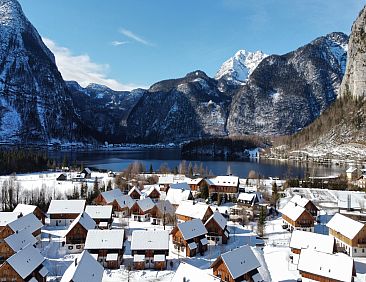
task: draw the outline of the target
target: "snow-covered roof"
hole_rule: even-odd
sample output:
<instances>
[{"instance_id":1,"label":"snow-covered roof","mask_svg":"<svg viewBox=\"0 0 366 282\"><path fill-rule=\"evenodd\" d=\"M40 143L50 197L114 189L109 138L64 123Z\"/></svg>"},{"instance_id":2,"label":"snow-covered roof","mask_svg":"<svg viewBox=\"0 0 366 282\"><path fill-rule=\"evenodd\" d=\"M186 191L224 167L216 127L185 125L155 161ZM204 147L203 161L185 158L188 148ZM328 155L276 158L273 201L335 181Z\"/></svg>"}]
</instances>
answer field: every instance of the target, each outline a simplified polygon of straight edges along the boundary
<instances>
[{"instance_id":1,"label":"snow-covered roof","mask_svg":"<svg viewBox=\"0 0 366 282\"><path fill-rule=\"evenodd\" d=\"M289 218L294 221L295 221L302 215L305 210L306 212L305 208L302 207L293 203L294 202L288 202L282 210L280 210L281 213Z\"/></svg>"},{"instance_id":2,"label":"snow-covered roof","mask_svg":"<svg viewBox=\"0 0 366 282\"><path fill-rule=\"evenodd\" d=\"M100 249L121 249L123 248L124 238L124 230L122 229L104 230L97 230L93 229L95 230L89 230L86 238L85 245L85 250Z\"/></svg>"},{"instance_id":3,"label":"snow-covered roof","mask_svg":"<svg viewBox=\"0 0 366 282\"><path fill-rule=\"evenodd\" d=\"M298 265L298 269L302 271L317 275L328 278L338 281L351 282L352 280L354 263L353 259L346 255L341 253L333 254L329 254L315 251L310 249L306 249L301 251Z\"/></svg>"},{"instance_id":4,"label":"snow-covered roof","mask_svg":"<svg viewBox=\"0 0 366 282\"><path fill-rule=\"evenodd\" d=\"M132 250L168 250L169 248L169 232L165 230L136 230L132 232L131 249Z\"/></svg>"},{"instance_id":5,"label":"snow-covered roof","mask_svg":"<svg viewBox=\"0 0 366 282\"><path fill-rule=\"evenodd\" d=\"M215 220L215 221L220 227L220 228L224 230L227 224L227 220L224 217L219 211L215 211L211 217L206 221L205 226L209 221L214 220Z\"/></svg>"},{"instance_id":6,"label":"snow-covered roof","mask_svg":"<svg viewBox=\"0 0 366 282\"><path fill-rule=\"evenodd\" d=\"M305 208L305 207L310 201L310 200L306 198L299 195L295 195L290 201L291 202Z\"/></svg>"},{"instance_id":7,"label":"snow-covered roof","mask_svg":"<svg viewBox=\"0 0 366 282\"><path fill-rule=\"evenodd\" d=\"M147 211L153 208L155 204L152 200L151 198L147 198L137 201L138 206L140 207L142 211Z\"/></svg>"},{"instance_id":8,"label":"snow-covered roof","mask_svg":"<svg viewBox=\"0 0 366 282\"><path fill-rule=\"evenodd\" d=\"M231 251L225 253L221 255L221 257L234 280L240 276L260 267L261 266L258 260L254 254L250 246L246 245L238 248Z\"/></svg>"},{"instance_id":9,"label":"snow-covered roof","mask_svg":"<svg viewBox=\"0 0 366 282\"><path fill-rule=\"evenodd\" d=\"M326 225L327 227L336 231L340 233L346 237L352 240L362 229L364 226L364 224L347 217L341 214L337 213L336 213Z\"/></svg>"},{"instance_id":10,"label":"snow-covered roof","mask_svg":"<svg viewBox=\"0 0 366 282\"><path fill-rule=\"evenodd\" d=\"M294 230L291 237L290 244L290 248L299 249L308 249L315 250L321 252L332 254L334 249L334 238L331 236L309 232L297 230Z\"/></svg>"},{"instance_id":11,"label":"snow-covered roof","mask_svg":"<svg viewBox=\"0 0 366 282\"><path fill-rule=\"evenodd\" d=\"M30 274L39 266L43 263L44 259L39 250L32 245L29 245L13 255L9 258L7 259L7 263L9 263L14 270L24 279Z\"/></svg>"},{"instance_id":12,"label":"snow-covered roof","mask_svg":"<svg viewBox=\"0 0 366 282\"><path fill-rule=\"evenodd\" d=\"M235 176L216 176L218 177L208 179L206 180L208 184L208 185L221 186L225 186L234 187L238 186L239 182L239 177Z\"/></svg>"},{"instance_id":13,"label":"snow-covered roof","mask_svg":"<svg viewBox=\"0 0 366 282\"><path fill-rule=\"evenodd\" d=\"M174 176L172 175L168 175L166 176L160 176L159 179L158 184L161 185L170 184L174 183Z\"/></svg>"},{"instance_id":14,"label":"snow-covered roof","mask_svg":"<svg viewBox=\"0 0 366 282\"><path fill-rule=\"evenodd\" d=\"M178 183L174 183L170 185L170 189L168 190L172 189L187 190L191 190L191 189L187 182L182 182Z\"/></svg>"},{"instance_id":15,"label":"snow-covered roof","mask_svg":"<svg viewBox=\"0 0 366 282\"><path fill-rule=\"evenodd\" d=\"M91 218L96 219L110 219L112 215L112 210L113 206L112 205L96 206L91 205L87 205L85 209L85 211Z\"/></svg>"},{"instance_id":16,"label":"snow-covered roof","mask_svg":"<svg viewBox=\"0 0 366 282\"><path fill-rule=\"evenodd\" d=\"M84 210L86 201L84 200L52 200L49 207L48 212L48 214L79 214L83 212Z\"/></svg>"},{"instance_id":17,"label":"snow-covered roof","mask_svg":"<svg viewBox=\"0 0 366 282\"><path fill-rule=\"evenodd\" d=\"M187 200L189 199L191 195L191 191L190 190L172 189L171 187L168 191L166 198L172 205L179 205L182 201Z\"/></svg>"},{"instance_id":18,"label":"snow-covered roof","mask_svg":"<svg viewBox=\"0 0 366 282\"><path fill-rule=\"evenodd\" d=\"M18 212L0 212L0 226L5 226L9 223L17 219L21 214Z\"/></svg>"},{"instance_id":19,"label":"snow-covered roof","mask_svg":"<svg viewBox=\"0 0 366 282\"><path fill-rule=\"evenodd\" d=\"M202 182L203 178L198 178L190 179L192 178L187 178L185 179L188 185L197 185L201 180Z\"/></svg>"},{"instance_id":20,"label":"snow-covered roof","mask_svg":"<svg viewBox=\"0 0 366 282\"><path fill-rule=\"evenodd\" d=\"M208 209L211 209L210 206L204 203L200 202L196 202L192 200L183 200L185 201L181 201L176 211L176 214L179 215L186 216L192 218L198 218L202 220Z\"/></svg>"},{"instance_id":21,"label":"snow-covered roof","mask_svg":"<svg viewBox=\"0 0 366 282\"><path fill-rule=\"evenodd\" d=\"M5 241L11 249L15 252L17 252L22 249L29 245L34 245L37 243L37 239L28 231L23 229L23 230L17 232L11 235L4 239Z\"/></svg>"},{"instance_id":22,"label":"snow-covered roof","mask_svg":"<svg viewBox=\"0 0 366 282\"><path fill-rule=\"evenodd\" d=\"M92 255L90 255L88 251L83 251L71 264L67 269L64 274L60 282L71 282L69 281L78 282L86 282L84 281L93 282L98 282L102 281L103 274L104 270L103 266L97 261L95 259Z\"/></svg>"},{"instance_id":23,"label":"snow-covered roof","mask_svg":"<svg viewBox=\"0 0 366 282\"><path fill-rule=\"evenodd\" d=\"M77 223L79 223L88 231L96 228L96 222L85 212L84 212L78 216L71 224L69 227L67 232L65 236L74 228Z\"/></svg>"},{"instance_id":24,"label":"snow-covered roof","mask_svg":"<svg viewBox=\"0 0 366 282\"><path fill-rule=\"evenodd\" d=\"M13 211L14 212L19 212L23 214L24 215L26 215L30 213L33 213L37 207L38 206L32 205L22 204L18 204Z\"/></svg>"},{"instance_id":25,"label":"snow-covered roof","mask_svg":"<svg viewBox=\"0 0 366 282\"><path fill-rule=\"evenodd\" d=\"M9 223L8 226L14 231L26 230L31 233L35 232L43 227L43 225L36 216L32 213L30 213L15 220Z\"/></svg>"},{"instance_id":26,"label":"snow-covered roof","mask_svg":"<svg viewBox=\"0 0 366 282\"><path fill-rule=\"evenodd\" d=\"M185 262L181 262L172 279L171 282L180 282L184 281L195 282L221 282L220 278L213 276L213 272L211 268L203 270Z\"/></svg>"},{"instance_id":27,"label":"snow-covered roof","mask_svg":"<svg viewBox=\"0 0 366 282\"><path fill-rule=\"evenodd\" d=\"M353 167L349 167L346 171L346 173L352 173L358 170L356 169L358 168Z\"/></svg>"},{"instance_id":28,"label":"snow-covered roof","mask_svg":"<svg viewBox=\"0 0 366 282\"><path fill-rule=\"evenodd\" d=\"M121 208L128 207L126 208L130 208L134 205L135 201L135 200L131 198L132 197L128 195L124 195L115 199L118 204Z\"/></svg>"},{"instance_id":29,"label":"snow-covered roof","mask_svg":"<svg viewBox=\"0 0 366 282\"><path fill-rule=\"evenodd\" d=\"M157 185L145 185L143 190L141 191L141 195L144 197L149 197L151 193L155 190L159 193L159 195L161 194L159 190L159 186Z\"/></svg>"},{"instance_id":30,"label":"snow-covered roof","mask_svg":"<svg viewBox=\"0 0 366 282\"><path fill-rule=\"evenodd\" d=\"M87 172L86 173L90 174L93 172L88 168L89 167L85 168L81 171L83 172Z\"/></svg>"},{"instance_id":31,"label":"snow-covered roof","mask_svg":"<svg viewBox=\"0 0 366 282\"><path fill-rule=\"evenodd\" d=\"M132 187L128 193L128 195L130 195L135 191L141 196L142 193L141 192L135 185L134 187Z\"/></svg>"},{"instance_id":32,"label":"snow-covered roof","mask_svg":"<svg viewBox=\"0 0 366 282\"><path fill-rule=\"evenodd\" d=\"M252 202L253 200L256 196L256 194L254 193L239 193L239 195L237 199L243 201Z\"/></svg>"},{"instance_id":33,"label":"snow-covered roof","mask_svg":"<svg viewBox=\"0 0 366 282\"><path fill-rule=\"evenodd\" d=\"M177 226L178 228L181 232L184 239L187 240L203 235L207 234L207 230L200 219L193 219L193 220L185 222L179 223Z\"/></svg>"},{"instance_id":34,"label":"snow-covered roof","mask_svg":"<svg viewBox=\"0 0 366 282\"><path fill-rule=\"evenodd\" d=\"M161 212L165 212L167 214L173 215L175 214L175 210L171 203L169 201L165 200L159 200L155 205ZM165 207L165 211L164 209Z\"/></svg>"},{"instance_id":35,"label":"snow-covered roof","mask_svg":"<svg viewBox=\"0 0 366 282\"><path fill-rule=\"evenodd\" d=\"M112 202L119 197L123 196L124 195L121 190L117 188L118 189L109 190L111 191L106 191L101 193L102 196L108 204Z\"/></svg>"}]
</instances>

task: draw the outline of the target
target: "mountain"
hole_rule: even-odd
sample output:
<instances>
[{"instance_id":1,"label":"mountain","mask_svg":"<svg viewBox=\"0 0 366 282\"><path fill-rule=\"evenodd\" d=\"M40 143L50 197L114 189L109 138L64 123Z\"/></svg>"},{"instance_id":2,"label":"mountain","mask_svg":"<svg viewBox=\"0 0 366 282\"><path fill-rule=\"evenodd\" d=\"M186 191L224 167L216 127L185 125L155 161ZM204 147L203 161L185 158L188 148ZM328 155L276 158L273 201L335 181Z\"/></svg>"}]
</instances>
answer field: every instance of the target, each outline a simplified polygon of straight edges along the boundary
<instances>
[{"instance_id":1,"label":"mountain","mask_svg":"<svg viewBox=\"0 0 366 282\"><path fill-rule=\"evenodd\" d=\"M25 16L18 2L14 0L0 0L0 142L44 143L53 142L85 141L89 140L89 129L84 126L73 110L73 101L57 68L54 56L42 41L36 30Z\"/></svg>"},{"instance_id":2,"label":"mountain","mask_svg":"<svg viewBox=\"0 0 366 282\"><path fill-rule=\"evenodd\" d=\"M239 50L234 56L225 61L215 76L215 79L218 80L223 79L230 83L234 85L239 85L243 84L254 70L264 58L269 56L260 51L257 51L253 53L245 50Z\"/></svg>"}]
</instances>

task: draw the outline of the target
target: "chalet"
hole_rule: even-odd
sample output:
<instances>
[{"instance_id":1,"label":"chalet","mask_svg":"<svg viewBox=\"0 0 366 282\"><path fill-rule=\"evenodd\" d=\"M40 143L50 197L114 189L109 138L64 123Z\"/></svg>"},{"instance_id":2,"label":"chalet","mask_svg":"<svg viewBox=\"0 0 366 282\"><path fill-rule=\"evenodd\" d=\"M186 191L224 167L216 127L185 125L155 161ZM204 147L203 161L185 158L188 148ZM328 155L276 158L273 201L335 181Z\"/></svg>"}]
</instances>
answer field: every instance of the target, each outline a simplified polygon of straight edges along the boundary
<instances>
[{"instance_id":1,"label":"chalet","mask_svg":"<svg viewBox=\"0 0 366 282\"><path fill-rule=\"evenodd\" d=\"M359 176L359 170L357 168L353 167L349 167L346 171L347 180L349 181L353 181L357 179Z\"/></svg>"},{"instance_id":2,"label":"chalet","mask_svg":"<svg viewBox=\"0 0 366 282\"><path fill-rule=\"evenodd\" d=\"M136 230L132 232L131 248L131 252L134 258L134 268L140 270L147 268L153 268L157 270L162 270L166 268L166 258L169 254L169 232L164 230Z\"/></svg>"},{"instance_id":3,"label":"chalet","mask_svg":"<svg viewBox=\"0 0 366 282\"><path fill-rule=\"evenodd\" d=\"M237 202L246 206L253 206L255 204L260 202L258 197L257 194L258 193L250 193L242 192L244 193L239 193L237 200Z\"/></svg>"},{"instance_id":4,"label":"chalet","mask_svg":"<svg viewBox=\"0 0 366 282\"><path fill-rule=\"evenodd\" d=\"M123 229L115 229L113 230L89 230L85 243L84 249L88 251L92 254L96 255L97 259L101 264L104 267L111 269L118 269L122 263L124 250L124 245L125 234Z\"/></svg>"},{"instance_id":5,"label":"chalet","mask_svg":"<svg viewBox=\"0 0 366 282\"><path fill-rule=\"evenodd\" d=\"M135 200L139 200L142 194L140 190L135 186L133 187L132 187L128 193L128 194L131 198Z\"/></svg>"},{"instance_id":6,"label":"chalet","mask_svg":"<svg viewBox=\"0 0 366 282\"><path fill-rule=\"evenodd\" d=\"M195 282L221 282L220 278L214 276L206 270L203 270L192 265L186 262L182 261L179 265L179 266L174 275L171 281L172 282L180 282L184 281Z\"/></svg>"},{"instance_id":7,"label":"chalet","mask_svg":"<svg viewBox=\"0 0 366 282\"><path fill-rule=\"evenodd\" d=\"M206 237L207 233L207 230L200 219L195 219L190 221L179 223L171 232L174 246L179 251L185 252L186 257L192 257L199 253L204 253L208 248L208 241Z\"/></svg>"},{"instance_id":8,"label":"chalet","mask_svg":"<svg viewBox=\"0 0 366 282\"><path fill-rule=\"evenodd\" d=\"M61 173L56 179L56 181L66 181L67 179L67 174L65 173Z\"/></svg>"},{"instance_id":9,"label":"chalet","mask_svg":"<svg viewBox=\"0 0 366 282\"><path fill-rule=\"evenodd\" d=\"M84 200L52 200L47 213L49 217L51 227L52 226L66 226L71 224L84 210L86 201Z\"/></svg>"},{"instance_id":10,"label":"chalet","mask_svg":"<svg viewBox=\"0 0 366 282\"><path fill-rule=\"evenodd\" d=\"M160 190L161 191L168 192L170 185L174 183L174 176L172 175L167 175L165 176L160 176L159 179L158 183Z\"/></svg>"},{"instance_id":11,"label":"chalet","mask_svg":"<svg viewBox=\"0 0 366 282\"><path fill-rule=\"evenodd\" d=\"M20 232L18 231L25 230L30 233L39 241L41 240L41 228L44 226L34 214L31 213L24 216L22 216L11 222L7 225L13 233Z\"/></svg>"},{"instance_id":12,"label":"chalet","mask_svg":"<svg viewBox=\"0 0 366 282\"><path fill-rule=\"evenodd\" d=\"M227 221L221 213L217 211L215 211L207 220L205 223L205 226L208 232L207 237L208 241L212 241L216 244L227 244L227 242L229 238L229 232L227 226Z\"/></svg>"},{"instance_id":13,"label":"chalet","mask_svg":"<svg viewBox=\"0 0 366 282\"><path fill-rule=\"evenodd\" d=\"M339 251L345 252L352 257L366 257L366 228L365 224L359 222L338 213L332 217L332 218L326 225L329 229L329 235L335 238L338 252Z\"/></svg>"},{"instance_id":14,"label":"chalet","mask_svg":"<svg viewBox=\"0 0 366 282\"><path fill-rule=\"evenodd\" d=\"M31 245L35 246L37 242L37 239L30 233L26 230L22 229L24 230L18 231L7 237L3 240L0 241L0 264L13 255L17 252L29 245Z\"/></svg>"},{"instance_id":15,"label":"chalet","mask_svg":"<svg viewBox=\"0 0 366 282\"><path fill-rule=\"evenodd\" d=\"M96 206L91 205L87 205L85 209L85 211L96 223L100 229L108 229L110 226L112 222L112 205Z\"/></svg>"},{"instance_id":16,"label":"chalet","mask_svg":"<svg viewBox=\"0 0 366 282\"><path fill-rule=\"evenodd\" d=\"M183 200L185 201L181 201L177 209L176 208L176 213L177 221L180 222L188 221L194 219L198 218L199 219L204 223L206 222L209 217L213 214L213 212L210 206L206 204L201 202L197 202L193 200Z\"/></svg>"},{"instance_id":17,"label":"chalet","mask_svg":"<svg viewBox=\"0 0 366 282\"><path fill-rule=\"evenodd\" d=\"M335 254L331 254L319 252L310 249L306 249L301 251L298 265L298 269L302 277L302 281L318 281L337 282L341 281L346 282L353 282L353 278L356 274L355 267L353 259L344 254L340 253Z\"/></svg>"},{"instance_id":18,"label":"chalet","mask_svg":"<svg viewBox=\"0 0 366 282\"><path fill-rule=\"evenodd\" d=\"M150 215L152 210L155 205L153 201L149 198L144 198L146 199L140 200L134 203L130 210L131 218L132 219L136 221L147 221L150 219Z\"/></svg>"},{"instance_id":19,"label":"chalet","mask_svg":"<svg viewBox=\"0 0 366 282\"><path fill-rule=\"evenodd\" d=\"M114 214L118 217L128 217L130 213L130 210L132 207L136 202L136 201L132 199L129 195L123 195L123 196L116 198L112 203Z\"/></svg>"},{"instance_id":20,"label":"chalet","mask_svg":"<svg viewBox=\"0 0 366 282\"><path fill-rule=\"evenodd\" d=\"M114 189L100 193L93 202L97 205L107 205L113 203L114 200L120 197L124 196L124 195L121 190L117 188L118 189Z\"/></svg>"},{"instance_id":21,"label":"chalet","mask_svg":"<svg viewBox=\"0 0 366 282\"><path fill-rule=\"evenodd\" d=\"M88 168L84 168L81 172L81 174L84 178L85 179L91 179L92 173L92 171Z\"/></svg>"},{"instance_id":22,"label":"chalet","mask_svg":"<svg viewBox=\"0 0 366 282\"><path fill-rule=\"evenodd\" d=\"M161 193L158 187L159 186L153 185L145 185L144 189L141 192L142 194L140 198L142 199L145 198L149 197L150 198L155 202L156 202L160 199Z\"/></svg>"},{"instance_id":23,"label":"chalet","mask_svg":"<svg viewBox=\"0 0 366 282\"><path fill-rule=\"evenodd\" d=\"M310 200L304 197L299 195L296 195L289 201L304 208L313 216L316 217L319 211L319 210L314 203Z\"/></svg>"},{"instance_id":24,"label":"chalet","mask_svg":"<svg viewBox=\"0 0 366 282\"><path fill-rule=\"evenodd\" d=\"M281 210L283 222L283 227L286 228L291 232L294 230L301 230L305 231L314 232L314 217L304 208L292 202L288 202L285 207Z\"/></svg>"},{"instance_id":25,"label":"chalet","mask_svg":"<svg viewBox=\"0 0 366 282\"><path fill-rule=\"evenodd\" d=\"M69 253L75 253L82 252L83 250L88 231L96 228L96 222L85 212L84 212L78 216L69 227L65 235L65 246Z\"/></svg>"},{"instance_id":26,"label":"chalet","mask_svg":"<svg viewBox=\"0 0 366 282\"><path fill-rule=\"evenodd\" d=\"M98 282L102 281L104 269L95 259L93 256L86 251L83 251L70 265L65 272L60 282Z\"/></svg>"},{"instance_id":27,"label":"chalet","mask_svg":"<svg viewBox=\"0 0 366 282\"><path fill-rule=\"evenodd\" d=\"M154 225L167 225L174 224L175 220L175 210L171 203L169 201L163 200L159 200L155 205L151 211L151 223Z\"/></svg>"},{"instance_id":28,"label":"chalet","mask_svg":"<svg viewBox=\"0 0 366 282\"><path fill-rule=\"evenodd\" d=\"M36 282L46 282L48 271L43 265L44 259L39 250L32 245L29 245L13 255L4 262L0 267L0 281L14 281L19 282L23 281Z\"/></svg>"},{"instance_id":29,"label":"chalet","mask_svg":"<svg viewBox=\"0 0 366 282\"><path fill-rule=\"evenodd\" d=\"M166 198L176 209L182 201L188 200L192 200L193 196L191 191L187 183L180 183L178 184L172 184L172 187L168 190Z\"/></svg>"},{"instance_id":30,"label":"chalet","mask_svg":"<svg viewBox=\"0 0 366 282\"><path fill-rule=\"evenodd\" d=\"M44 226L45 222L45 218L47 217L45 213L37 206L33 205L22 204L18 204L16 208L15 207L14 212L22 213L22 215L26 215L32 213L41 221Z\"/></svg>"},{"instance_id":31,"label":"chalet","mask_svg":"<svg viewBox=\"0 0 366 282\"><path fill-rule=\"evenodd\" d=\"M208 185L209 195L211 196L216 194L216 195L220 194L226 197L236 197L238 192L239 186L239 177L233 176L219 176L210 179L206 179L207 185Z\"/></svg>"},{"instance_id":32,"label":"chalet","mask_svg":"<svg viewBox=\"0 0 366 282\"><path fill-rule=\"evenodd\" d=\"M5 238L6 236L5 237L6 233L3 237L1 230L2 230L1 228L3 228L7 226L8 224L9 223L17 219L22 216L22 214L18 212L0 212L0 240L1 239Z\"/></svg>"},{"instance_id":33,"label":"chalet","mask_svg":"<svg viewBox=\"0 0 366 282\"><path fill-rule=\"evenodd\" d=\"M334 238L331 236L310 232L303 231L299 230L294 230L291 236L290 245L289 245L293 254L300 254L303 249L308 249L324 253L332 254L336 252L336 247Z\"/></svg>"},{"instance_id":34,"label":"chalet","mask_svg":"<svg viewBox=\"0 0 366 282\"><path fill-rule=\"evenodd\" d=\"M231 281L229 282L244 281L254 282L264 281L258 271L258 269L261 265L253 252L250 246L246 245L220 255L212 264L211 267L213 270L213 274L218 277L223 281Z\"/></svg>"}]
</instances>

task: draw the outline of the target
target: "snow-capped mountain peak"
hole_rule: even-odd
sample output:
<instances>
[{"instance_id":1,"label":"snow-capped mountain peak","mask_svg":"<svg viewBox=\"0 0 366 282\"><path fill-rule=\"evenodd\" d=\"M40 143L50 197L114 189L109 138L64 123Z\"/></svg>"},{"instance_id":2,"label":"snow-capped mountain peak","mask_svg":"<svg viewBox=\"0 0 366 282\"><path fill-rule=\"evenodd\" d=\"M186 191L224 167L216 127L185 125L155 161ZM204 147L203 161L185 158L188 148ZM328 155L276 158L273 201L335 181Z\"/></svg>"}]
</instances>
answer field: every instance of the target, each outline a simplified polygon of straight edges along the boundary
<instances>
[{"instance_id":1,"label":"snow-capped mountain peak","mask_svg":"<svg viewBox=\"0 0 366 282\"><path fill-rule=\"evenodd\" d=\"M244 50L239 50L234 56L230 58L225 62L223 64L215 76L215 79L219 80L220 79L224 79L231 83L236 84L242 84L248 79L250 75L263 59L268 56L261 51L251 52Z\"/></svg>"}]
</instances>

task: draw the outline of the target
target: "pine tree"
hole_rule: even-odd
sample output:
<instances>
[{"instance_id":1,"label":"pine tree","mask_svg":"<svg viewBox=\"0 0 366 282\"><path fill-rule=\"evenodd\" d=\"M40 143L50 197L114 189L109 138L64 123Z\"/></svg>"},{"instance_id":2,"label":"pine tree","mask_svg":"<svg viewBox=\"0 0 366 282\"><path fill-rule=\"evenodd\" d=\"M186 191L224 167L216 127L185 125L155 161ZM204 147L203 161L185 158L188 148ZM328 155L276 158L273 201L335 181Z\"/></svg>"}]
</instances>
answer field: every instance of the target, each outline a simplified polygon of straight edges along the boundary
<instances>
[{"instance_id":1,"label":"pine tree","mask_svg":"<svg viewBox=\"0 0 366 282\"><path fill-rule=\"evenodd\" d=\"M153 168L152 164L150 164L149 173L152 174L153 172Z\"/></svg>"},{"instance_id":2,"label":"pine tree","mask_svg":"<svg viewBox=\"0 0 366 282\"><path fill-rule=\"evenodd\" d=\"M280 197L280 196L278 192L278 188L276 182L273 182L272 186L272 190L271 203L273 206L276 211L277 209L277 204Z\"/></svg>"},{"instance_id":3,"label":"pine tree","mask_svg":"<svg viewBox=\"0 0 366 282\"><path fill-rule=\"evenodd\" d=\"M266 208L263 206L260 207L260 212L257 224L257 234L261 237L265 236L264 235L265 226L266 222Z\"/></svg>"},{"instance_id":4,"label":"pine tree","mask_svg":"<svg viewBox=\"0 0 366 282\"><path fill-rule=\"evenodd\" d=\"M107 186L106 190L108 191L112 190L112 183L110 179L107 184Z\"/></svg>"}]
</instances>

